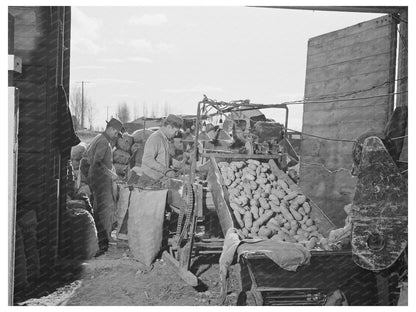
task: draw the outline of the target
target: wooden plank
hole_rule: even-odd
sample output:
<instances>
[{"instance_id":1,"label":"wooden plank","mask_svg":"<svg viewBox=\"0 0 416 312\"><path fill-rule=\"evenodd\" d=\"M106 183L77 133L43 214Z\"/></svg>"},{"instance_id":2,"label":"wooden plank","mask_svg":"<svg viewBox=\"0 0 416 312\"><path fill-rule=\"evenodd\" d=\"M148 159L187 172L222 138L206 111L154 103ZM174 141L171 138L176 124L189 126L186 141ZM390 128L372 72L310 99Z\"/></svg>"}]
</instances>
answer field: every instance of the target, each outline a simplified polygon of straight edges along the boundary
<instances>
[{"instance_id":1,"label":"wooden plank","mask_svg":"<svg viewBox=\"0 0 416 312\"><path fill-rule=\"evenodd\" d=\"M372 91L367 91L362 94L355 94L340 98L334 101L333 94L327 94L331 97L327 99L322 98L317 100L305 101L304 112L308 113L317 111L318 112L330 112L333 110L360 110L366 108L379 108L383 103L387 97L383 96L378 96L377 93L382 93L379 95L385 95L386 90L381 90L377 91L376 90ZM375 96L370 92L374 92ZM355 92L352 89L351 92Z\"/></svg>"},{"instance_id":2,"label":"wooden plank","mask_svg":"<svg viewBox=\"0 0 416 312\"><path fill-rule=\"evenodd\" d=\"M337 227L343 227L345 224L345 219L347 216L342 208L353 201L354 189L356 183L356 179L350 175L349 171L342 171L331 173L319 166L304 166L302 173L302 188L306 196L308 196L328 217Z\"/></svg>"},{"instance_id":3,"label":"wooden plank","mask_svg":"<svg viewBox=\"0 0 416 312\"><path fill-rule=\"evenodd\" d=\"M313 56L324 53L332 53L341 48L347 48L363 43L389 36L387 29L392 26L389 24L385 24L380 27L376 27L370 32L365 31L355 34L349 35L344 37L326 41L325 44L319 45L311 45L311 56Z\"/></svg>"},{"instance_id":4,"label":"wooden plank","mask_svg":"<svg viewBox=\"0 0 416 312\"><path fill-rule=\"evenodd\" d=\"M15 48L17 51L22 50L34 50L38 47L40 38L38 37L26 37L18 35L16 35L15 38Z\"/></svg>"},{"instance_id":5,"label":"wooden plank","mask_svg":"<svg viewBox=\"0 0 416 312\"><path fill-rule=\"evenodd\" d=\"M303 130L304 133L320 136L324 138L341 139L348 139L349 136L352 139L356 139L360 135L366 132L371 131L382 132L385 124L384 118L381 120L369 120L372 122L363 124L364 120L352 121L348 121L337 123L332 122L325 126L325 125L305 123L305 127ZM301 151L302 149L302 141L301 143Z\"/></svg>"},{"instance_id":6,"label":"wooden plank","mask_svg":"<svg viewBox=\"0 0 416 312\"><path fill-rule=\"evenodd\" d=\"M231 213L231 209L228 205L225 199L225 194L226 190L224 185L223 187L223 182L221 174L219 171L217 163L214 157L210 157L210 164L211 166L207 178L208 184L211 191L212 197L217 213L220 224L224 237L229 229L234 227L235 221L233 213Z\"/></svg>"},{"instance_id":7,"label":"wooden plank","mask_svg":"<svg viewBox=\"0 0 416 312\"><path fill-rule=\"evenodd\" d=\"M20 23L16 25L15 30L16 28L16 33L18 33L20 38L34 38L42 36L43 34L40 28L38 27L34 27L34 25L31 25L21 24Z\"/></svg>"},{"instance_id":8,"label":"wooden plank","mask_svg":"<svg viewBox=\"0 0 416 312\"><path fill-rule=\"evenodd\" d=\"M171 256L166 250L162 254L162 258L167 264L171 266L178 275L189 285L195 287L198 285L198 278L193 274L189 271L180 266L178 261Z\"/></svg>"},{"instance_id":9,"label":"wooden plank","mask_svg":"<svg viewBox=\"0 0 416 312\"><path fill-rule=\"evenodd\" d=\"M276 155L253 154L243 154L215 153L203 153L202 156L205 157L225 158L230 159L242 159L240 160L247 159L272 159L276 158Z\"/></svg>"},{"instance_id":10,"label":"wooden plank","mask_svg":"<svg viewBox=\"0 0 416 312\"><path fill-rule=\"evenodd\" d=\"M343 41L340 46L329 51L322 51L313 55L309 55L308 60L308 67L312 69L318 67L326 66L342 62L361 58L371 54L372 51L389 52L390 47L387 41L391 38L386 38L385 31L381 32L382 37L378 38L369 38L368 40L361 42L355 42L351 45L345 46Z\"/></svg>"},{"instance_id":11,"label":"wooden plank","mask_svg":"<svg viewBox=\"0 0 416 312\"><path fill-rule=\"evenodd\" d=\"M311 54L313 54L313 48L322 49L327 43L332 41L337 40L350 36L361 33L369 33L374 32L375 29L381 28L387 25L388 26L393 22L392 18L388 15L387 15L367 21L348 27L338 30L321 35L311 38L308 43L308 52L310 48Z\"/></svg>"},{"instance_id":12,"label":"wooden plank","mask_svg":"<svg viewBox=\"0 0 416 312\"><path fill-rule=\"evenodd\" d=\"M308 94L316 96L319 101L319 96L326 96L327 98L332 95L336 98L348 99L361 98L369 96L384 95L389 93L389 85L394 84L394 81L386 81L386 74L389 69L384 69L384 70L355 75L345 75L342 73L336 73L335 76L329 76L323 77L323 80L317 80L315 76L312 80L307 80L307 87L305 90ZM383 98L378 98L379 100Z\"/></svg>"},{"instance_id":13,"label":"wooden plank","mask_svg":"<svg viewBox=\"0 0 416 312\"><path fill-rule=\"evenodd\" d=\"M408 106L408 78L407 80L408 74L408 22L404 22L408 20L408 13L407 8L401 12L400 16L403 21L400 24L399 48L398 65L398 79L400 79L398 82L397 91L402 94L397 94L397 106Z\"/></svg>"},{"instance_id":14,"label":"wooden plank","mask_svg":"<svg viewBox=\"0 0 416 312\"><path fill-rule=\"evenodd\" d=\"M20 116L19 125L19 133L18 137L19 153L24 152L45 152L47 147L46 144L47 133L50 131L45 119L43 118L35 118L27 116Z\"/></svg>"},{"instance_id":15,"label":"wooden plank","mask_svg":"<svg viewBox=\"0 0 416 312\"><path fill-rule=\"evenodd\" d=\"M325 103L304 103L303 132L328 138L353 140L362 134L369 131L382 132L388 117L391 103L391 96L375 97L391 93L393 84L377 88L372 87L393 80L392 72L394 55L391 50L395 35L394 31L395 27L390 17L383 17L313 38L309 41L305 87L305 99L336 94L346 94L364 89L371 89L365 92L353 94L339 101L329 101ZM302 135L301 147L300 184L305 193L309 197L339 226L343 226L346 215L343 211L344 205L351 203L356 181L349 172L352 162L351 151L353 143L347 142L327 141ZM356 99L375 96L373 98L343 101L349 97Z\"/></svg>"},{"instance_id":16,"label":"wooden plank","mask_svg":"<svg viewBox=\"0 0 416 312\"><path fill-rule=\"evenodd\" d=\"M351 61L341 62L334 64L311 69L307 68L306 73L306 82L309 83L328 80L334 78L340 78L367 74L377 72L384 72L388 70L388 66L390 59L390 53L382 53L376 54L376 51L375 54L364 57ZM308 97L314 95L307 92ZM389 81L387 76L385 81Z\"/></svg>"},{"instance_id":17,"label":"wooden plank","mask_svg":"<svg viewBox=\"0 0 416 312\"><path fill-rule=\"evenodd\" d=\"M355 109L351 109L351 107L338 107L334 109L328 111L322 110L316 110L310 109L308 112L308 122L303 124L305 132L309 127L319 126L324 127L330 127L339 123L354 125L355 122L366 121L370 123L373 121L376 122L382 119L383 121L387 109L386 105L380 105L379 109L376 111L373 109L378 106L374 106L364 107ZM344 134L343 138L351 138L355 139L355 137L351 137L348 132Z\"/></svg>"},{"instance_id":18,"label":"wooden plank","mask_svg":"<svg viewBox=\"0 0 416 312\"><path fill-rule=\"evenodd\" d=\"M320 164L329 170L333 171L342 168L351 169L352 163L352 149L353 143L349 143L347 144L339 142L337 145L333 144L326 146L326 141L319 141L311 140L310 142L306 142L304 146L305 150L307 150L302 157L302 162L306 167L310 167L309 163L310 164Z\"/></svg>"}]
</instances>

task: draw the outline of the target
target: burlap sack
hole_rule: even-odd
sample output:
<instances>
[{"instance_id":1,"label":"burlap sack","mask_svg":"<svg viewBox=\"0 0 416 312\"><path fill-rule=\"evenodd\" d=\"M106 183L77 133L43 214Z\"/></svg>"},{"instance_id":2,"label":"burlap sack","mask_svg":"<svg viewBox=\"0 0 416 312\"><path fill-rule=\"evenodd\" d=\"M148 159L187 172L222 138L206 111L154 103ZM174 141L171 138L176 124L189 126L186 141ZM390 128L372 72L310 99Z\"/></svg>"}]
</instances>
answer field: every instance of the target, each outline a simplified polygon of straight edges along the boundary
<instances>
[{"instance_id":1,"label":"burlap sack","mask_svg":"<svg viewBox=\"0 0 416 312\"><path fill-rule=\"evenodd\" d=\"M113 154L113 161L114 163L123 164L128 164L130 158L130 154L129 153L125 151L120 149L116 149Z\"/></svg>"},{"instance_id":2,"label":"burlap sack","mask_svg":"<svg viewBox=\"0 0 416 312\"><path fill-rule=\"evenodd\" d=\"M127 184L120 184L119 187L119 192L116 204L115 220L117 224L116 230L117 234L118 234L120 230L129 205L130 194L131 192Z\"/></svg>"},{"instance_id":3,"label":"burlap sack","mask_svg":"<svg viewBox=\"0 0 416 312\"><path fill-rule=\"evenodd\" d=\"M163 224L166 201L168 189L162 190L140 191L138 189L134 189L131 193L129 209L128 226L128 236L129 246L135 259L148 266L152 264L159 252L161 247L163 234Z\"/></svg>"},{"instance_id":4,"label":"burlap sack","mask_svg":"<svg viewBox=\"0 0 416 312\"><path fill-rule=\"evenodd\" d=\"M129 165L125 164L127 165L115 163L112 165L114 165L116 172L117 175L122 176L127 176L128 171L129 169Z\"/></svg>"},{"instance_id":5,"label":"burlap sack","mask_svg":"<svg viewBox=\"0 0 416 312\"><path fill-rule=\"evenodd\" d=\"M85 153L87 149L87 144L84 142L82 142L77 145L72 147L71 150L71 160L74 161L74 160L79 161L82 157L84 153Z\"/></svg>"},{"instance_id":6,"label":"burlap sack","mask_svg":"<svg viewBox=\"0 0 416 312\"><path fill-rule=\"evenodd\" d=\"M131 147L133 143L133 137L128 134L129 133L124 133L122 137L123 138L118 138L117 143L117 147L122 150L128 152L130 152Z\"/></svg>"},{"instance_id":7,"label":"burlap sack","mask_svg":"<svg viewBox=\"0 0 416 312\"><path fill-rule=\"evenodd\" d=\"M77 191L77 195L85 194L88 198L91 198L91 195L92 193L90 188L89 185L83 182L80 185L80 186Z\"/></svg>"},{"instance_id":8,"label":"burlap sack","mask_svg":"<svg viewBox=\"0 0 416 312\"><path fill-rule=\"evenodd\" d=\"M138 143L134 143L131 148L131 151L132 155L144 144Z\"/></svg>"},{"instance_id":9,"label":"burlap sack","mask_svg":"<svg viewBox=\"0 0 416 312\"><path fill-rule=\"evenodd\" d=\"M147 138L154 132L150 130L138 129L140 130L137 130L132 133L132 137L133 137L135 143L142 143L144 144L147 140Z\"/></svg>"},{"instance_id":10,"label":"burlap sack","mask_svg":"<svg viewBox=\"0 0 416 312\"><path fill-rule=\"evenodd\" d=\"M79 170L80 165L80 161L79 160L75 160L75 159L71 161L73 169L74 170L76 171Z\"/></svg>"},{"instance_id":11,"label":"burlap sack","mask_svg":"<svg viewBox=\"0 0 416 312\"><path fill-rule=\"evenodd\" d=\"M72 260L83 260L92 259L99 249L98 243L97 232L94 220L91 214L86 210L82 208L77 208L83 205L80 201L76 201L72 204L70 200L67 205L68 207L64 214L64 218L70 221L68 223L69 229L64 230L62 235L70 235L72 248Z\"/></svg>"}]
</instances>

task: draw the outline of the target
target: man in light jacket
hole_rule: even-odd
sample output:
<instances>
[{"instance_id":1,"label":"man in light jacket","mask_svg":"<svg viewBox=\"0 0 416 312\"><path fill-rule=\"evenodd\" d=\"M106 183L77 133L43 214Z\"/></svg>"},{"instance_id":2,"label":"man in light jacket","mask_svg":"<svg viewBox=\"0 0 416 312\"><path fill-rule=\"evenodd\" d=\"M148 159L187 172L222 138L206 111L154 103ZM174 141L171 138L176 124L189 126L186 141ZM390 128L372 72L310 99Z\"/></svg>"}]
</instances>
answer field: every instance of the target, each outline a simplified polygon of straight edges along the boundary
<instances>
[{"instance_id":1,"label":"man in light jacket","mask_svg":"<svg viewBox=\"0 0 416 312\"><path fill-rule=\"evenodd\" d=\"M183 119L171 113L164 121L162 127L151 135L145 143L144 152L142 159L142 166L141 168L143 173L140 179L143 184L147 186L155 185L156 184L165 178L172 178L178 176L177 170L183 167L186 159L182 162L178 161L173 158L174 152L170 142L183 125Z\"/></svg>"}]
</instances>

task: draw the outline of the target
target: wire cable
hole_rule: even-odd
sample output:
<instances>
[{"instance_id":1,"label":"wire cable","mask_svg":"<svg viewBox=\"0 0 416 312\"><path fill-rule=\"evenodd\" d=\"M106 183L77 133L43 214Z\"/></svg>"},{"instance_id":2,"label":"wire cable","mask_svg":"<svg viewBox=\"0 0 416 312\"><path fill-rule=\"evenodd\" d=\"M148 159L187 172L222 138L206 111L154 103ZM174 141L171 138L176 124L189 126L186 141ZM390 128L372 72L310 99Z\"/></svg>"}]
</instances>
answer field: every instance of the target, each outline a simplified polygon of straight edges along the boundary
<instances>
[{"instance_id":1,"label":"wire cable","mask_svg":"<svg viewBox=\"0 0 416 312\"><path fill-rule=\"evenodd\" d=\"M344 142L353 143L357 142L357 140L339 139L333 138L329 138L316 135L305 133L304 132L295 130L288 128L282 127L286 130L287 130L303 135L318 138L324 140L331 141L335 141Z\"/></svg>"},{"instance_id":2,"label":"wire cable","mask_svg":"<svg viewBox=\"0 0 416 312\"><path fill-rule=\"evenodd\" d=\"M392 138L389 139L391 140L396 140L404 138L407 138L408 136L409 135L405 135L403 136Z\"/></svg>"},{"instance_id":3,"label":"wire cable","mask_svg":"<svg viewBox=\"0 0 416 312\"><path fill-rule=\"evenodd\" d=\"M328 169L326 166L320 163L306 163L301 161L299 162L301 165L308 166L317 166L321 167L327 171L328 172L332 174L334 174L342 171L346 171L351 174L351 169L341 168L340 168L333 170Z\"/></svg>"}]
</instances>

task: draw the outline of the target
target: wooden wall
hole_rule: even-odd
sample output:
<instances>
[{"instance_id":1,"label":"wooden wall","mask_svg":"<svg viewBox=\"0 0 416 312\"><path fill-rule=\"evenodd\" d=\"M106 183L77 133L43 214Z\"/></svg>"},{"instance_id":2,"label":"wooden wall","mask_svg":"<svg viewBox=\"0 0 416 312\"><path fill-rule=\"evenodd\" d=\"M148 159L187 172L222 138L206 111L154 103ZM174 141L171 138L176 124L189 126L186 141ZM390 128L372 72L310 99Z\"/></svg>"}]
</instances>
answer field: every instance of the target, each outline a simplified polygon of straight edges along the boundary
<instances>
[{"instance_id":1,"label":"wooden wall","mask_svg":"<svg viewBox=\"0 0 416 312\"><path fill-rule=\"evenodd\" d=\"M17 223L25 213L33 209L36 213L37 223L37 244L40 255L40 277L48 277L56 260L58 244L59 215L60 207L66 203L59 200L60 184L65 161L62 157L62 150L58 139L60 131L58 119L62 103L59 98L58 90L62 84L68 93L69 87L69 40L66 62L63 61L63 54L64 30L69 33L70 27L70 8L62 7L9 7L9 12L14 18L14 54L22 59L22 74L14 74L15 87L19 88L20 100L20 110L18 135L17 218Z\"/></svg>"},{"instance_id":2,"label":"wooden wall","mask_svg":"<svg viewBox=\"0 0 416 312\"><path fill-rule=\"evenodd\" d=\"M303 119L303 132L327 138L354 140L368 131L382 132L393 109L393 96L382 96L394 91L394 83L388 83L394 80L395 69L396 25L389 15L316 37L309 40L305 88L305 100ZM352 143L331 141L303 135L301 145L300 185L305 192L327 215L336 225L343 226L346 215L343 211L344 206L352 201L356 180L349 172L352 165ZM314 103L314 101L323 101L326 103Z\"/></svg>"}]
</instances>

